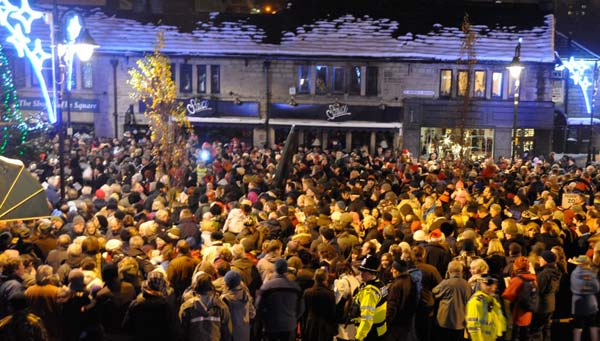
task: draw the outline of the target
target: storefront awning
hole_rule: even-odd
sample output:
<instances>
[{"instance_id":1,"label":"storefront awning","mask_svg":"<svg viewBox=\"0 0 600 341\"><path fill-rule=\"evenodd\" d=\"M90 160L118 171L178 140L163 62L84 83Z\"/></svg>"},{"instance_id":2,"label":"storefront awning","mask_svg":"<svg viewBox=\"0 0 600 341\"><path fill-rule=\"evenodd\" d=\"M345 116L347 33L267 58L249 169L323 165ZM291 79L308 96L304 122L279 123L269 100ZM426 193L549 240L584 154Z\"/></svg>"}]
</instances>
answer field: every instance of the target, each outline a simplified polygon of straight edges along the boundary
<instances>
[{"instance_id":1,"label":"storefront awning","mask_svg":"<svg viewBox=\"0 0 600 341\"><path fill-rule=\"evenodd\" d=\"M293 125L300 126L319 127L338 128L383 129L391 130L402 129L402 123L398 122L378 122L356 121L334 122L322 120L309 120L287 119L269 119L269 125L276 125L289 126Z\"/></svg>"}]
</instances>

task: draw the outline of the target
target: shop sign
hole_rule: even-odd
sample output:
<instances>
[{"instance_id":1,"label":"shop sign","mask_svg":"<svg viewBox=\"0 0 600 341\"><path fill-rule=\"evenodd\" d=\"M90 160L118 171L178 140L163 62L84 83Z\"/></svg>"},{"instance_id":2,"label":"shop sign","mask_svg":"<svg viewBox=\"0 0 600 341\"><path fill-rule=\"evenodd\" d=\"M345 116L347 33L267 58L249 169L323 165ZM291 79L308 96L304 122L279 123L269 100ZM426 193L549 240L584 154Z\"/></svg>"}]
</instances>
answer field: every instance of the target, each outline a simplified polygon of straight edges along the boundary
<instances>
[{"instance_id":1,"label":"shop sign","mask_svg":"<svg viewBox=\"0 0 600 341\"><path fill-rule=\"evenodd\" d=\"M186 109L188 114L193 116L204 112L213 112L214 110L210 105L210 101L208 100L204 100L196 99L192 98L192 100L191 98L186 106Z\"/></svg>"},{"instance_id":2,"label":"shop sign","mask_svg":"<svg viewBox=\"0 0 600 341\"><path fill-rule=\"evenodd\" d=\"M334 120L339 117L346 116L350 116L352 113L348 111L348 106L337 103L335 103L330 105L326 111L326 115L328 120Z\"/></svg>"},{"instance_id":3,"label":"shop sign","mask_svg":"<svg viewBox=\"0 0 600 341\"><path fill-rule=\"evenodd\" d=\"M99 113L99 100L95 99L91 99L71 98L69 103L71 112L84 112ZM19 106L21 110L36 111L43 111L46 109L45 102L42 98L28 97L19 97ZM67 110L67 100L62 98L61 105L61 110Z\"/></svg>"},{"instance_id":4,"label":"shop sign","mask_svg":"<svg viewBox=\"0 0 600 341\"><path fill-rule=\"evenodd\" d=\"M430 97L435 95L435 92L430 90L404 90L403 93L404 95L413 96L425 96Z\"/></svg>"}]
</instances>

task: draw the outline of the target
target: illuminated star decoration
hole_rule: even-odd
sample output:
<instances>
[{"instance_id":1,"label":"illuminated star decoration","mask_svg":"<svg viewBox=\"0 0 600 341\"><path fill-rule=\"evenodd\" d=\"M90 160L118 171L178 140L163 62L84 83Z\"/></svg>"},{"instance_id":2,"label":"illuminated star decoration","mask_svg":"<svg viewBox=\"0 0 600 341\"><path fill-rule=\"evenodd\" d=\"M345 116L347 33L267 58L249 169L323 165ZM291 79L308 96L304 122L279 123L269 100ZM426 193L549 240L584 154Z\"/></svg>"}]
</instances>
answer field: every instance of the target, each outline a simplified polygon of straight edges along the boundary
<instances>
[{"instance_id":1,"label":"illuminated star decoration","mask_svg":"<svg viewBox=\"0 0 600 341\"><path fill-rule=\"evenodd\" d=\"M584 98L587 113L591 115L591 103L588 92L589 87L593 85L593 83L590 79L589 75L587 75L588 71L593 70L594 62L582 60L576 60L572 57L567 61L563 61L561 66L560 66L555 69L559 70L563 70L565 68L569 70L569 74L575 85L578 85L582 91Z\"/></svg>"},{"instance_id":2,"label":"illuminated star decoration","mask_svg":"<svg viewBox=\"0 0 600 341\"><path fill-rule=\"evenodd\" d=\"M22 0L20 7L14 5L8 0L0 0L0 25L9 31L9 35L6 40L14 46L19 57L27 57L32 65L32 69L38 81L45 103L49 121L53 125L57 120L56 113L49 95L49 89L42 72L44 62L53 56L42 48L41 40L37 38L32 41L29 37L31 30L32 22L44 17L44 13L31 9L27 0Z\"/></svg>"}]
</instances>

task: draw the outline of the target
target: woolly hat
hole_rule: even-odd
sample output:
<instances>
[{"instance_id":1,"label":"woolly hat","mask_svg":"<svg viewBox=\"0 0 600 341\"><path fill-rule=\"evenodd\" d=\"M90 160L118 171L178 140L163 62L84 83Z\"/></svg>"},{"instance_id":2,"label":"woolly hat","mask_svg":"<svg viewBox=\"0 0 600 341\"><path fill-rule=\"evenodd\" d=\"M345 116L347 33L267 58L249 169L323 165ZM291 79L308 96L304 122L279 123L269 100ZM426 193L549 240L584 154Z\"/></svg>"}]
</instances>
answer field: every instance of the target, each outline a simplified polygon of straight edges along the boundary
<instances>
[{"instance_id":1,"label":"woolly hat","mask_svg":"<svg viewBox=\"0 0 600 341\"><path fill-rule=\"evenodd\" d=\"M224 281L227 286L229 289L233 289L237 287L241 282L241 276L239 272L234 270L231 270L226 273L224 277Z\"/></svg>"},{"instance_id":2,"label":"woolly hat","mask_svg":"<svg viewBox=\"0 0 600 341\"><path fill-rule=\"evenodd\" d=\"M422 230L417 230L413 235L413 240L417 242L425 241L427 237L426 233Z\"/></svg>"},{"instance_id":3,"label":"woolly hat","mask_svg":"<svg viewBox=\"0 0 600 341\"><path fill-rule=\"evenodd\" d=\"M286 260L284 259L278 259L275 263L275 271L279 274L281 275L287 272L288 270L288 265Z\"/></svg>"},{"instance_id":4,"label":"woolly hat","mask_svg":"<svg viewBox=\"0 0 600 341\"><path fill-rule=\"evenodd\" d=\"M552 252L550 250L546 250L542 252L540 256L548 263L552 263L556 262L556 255Z\"/></svg>"},{"instance_id":5,"label":"woolly hat","mask_svg":"<svg viewBox=\"0 0 600 341\"><path fill-rule=\"evenodd\" d=\"M444 235L440 229L434 229L429 235L429 240L432 242L439 242L445 240Z\"/></svg>"},{"instance_id":6,"label":"woolly hat","mask_svg":"<svg viewBox=\"0 0 600 341\"><path fill-rule=\"evenodd\" d=\"M96 198L101 199L99 200L104 200L106 196L105 192L101 189L98 189L95 193Z\"/></svg>"}]
</instances>

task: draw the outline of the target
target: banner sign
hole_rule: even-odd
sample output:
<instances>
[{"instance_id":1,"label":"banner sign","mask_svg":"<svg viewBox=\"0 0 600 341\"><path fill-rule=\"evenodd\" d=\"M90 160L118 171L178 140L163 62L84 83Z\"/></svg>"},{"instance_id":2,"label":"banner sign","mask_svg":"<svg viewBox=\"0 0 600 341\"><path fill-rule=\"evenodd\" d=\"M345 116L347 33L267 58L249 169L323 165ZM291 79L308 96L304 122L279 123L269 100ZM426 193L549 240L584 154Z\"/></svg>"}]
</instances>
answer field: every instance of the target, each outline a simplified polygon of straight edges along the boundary
<instances>
[{"instance_id":1,"label":"banner sign","mask_svg":"<svg viewBox=\"0 0 600 341\"><path fill-rule=\"evenodd\" d=\"M270 117L281 119L302 119L346 122L351 121L386 122L402 122L402 107L380 106L371 106L351 105L338 103L330 104L305 104L291 105L287 103L275 103L270 106Z\"/></svg>"},{"instance_id":2,"label":"banner sign","mask_svg":"<svg viewBox=\"0 0 600 341\"><path fill-rule=\"evenodd\" d=\"M177 101L183 105L186 111L186 114L191 117L259 117L259 102L248 102L242 101L238 102L230 101L222 101L198 98L190 98L186 99L178 99Z\"/></svg>"},{"instance_id":3,"label":"banner sign","mask_svg":"<svg viewBox=\"0 0 600 341\"><path fill-rule=\"evenodd\" d=\"M580 195L581 194L573 193L563 193L562 197L562 201L561 205L563 209L568 209L576 203L577 203L577 199ZM586 203L589 199L589 195L584 195L585 197L585 201Z\"/></svg>"},{"instance_id":4,"label":"banner sign","mask_svg":"<svg viewBox=\"0 0 600 341\"><path fill-rule=\"evenodd\" d=\"M71 98L70 103L71 112L77 112L100 113L99 99L93 99ZM19 106L21 110L38 111L45 111L46 107L45 103L43 98L27 97L19 97ZM67 109L67 103L66 99L62 99L61 104L61 110L66 111Z\"/></svg>"}]
</instances>

